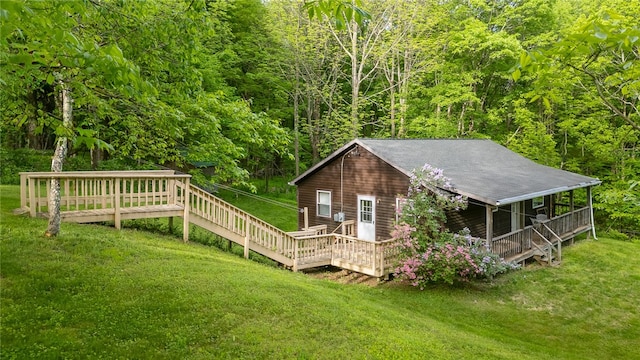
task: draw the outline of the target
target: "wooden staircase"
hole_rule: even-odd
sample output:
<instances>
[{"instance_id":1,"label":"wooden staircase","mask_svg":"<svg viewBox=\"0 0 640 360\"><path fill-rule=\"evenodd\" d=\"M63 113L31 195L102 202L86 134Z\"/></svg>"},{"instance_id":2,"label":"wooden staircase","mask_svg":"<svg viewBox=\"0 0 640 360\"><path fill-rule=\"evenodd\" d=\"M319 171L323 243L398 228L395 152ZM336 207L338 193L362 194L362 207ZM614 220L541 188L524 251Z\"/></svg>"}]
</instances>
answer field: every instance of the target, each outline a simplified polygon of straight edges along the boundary
<instances>
[{"instance_id":1,"label":"wooden staircase","mask_svg":"<svg viewBox=\"0 0 640 360\"><path fill-rule=\"evenodd\" d=\"M47 216L48 200L51 178L58 178L61 184L61 216L64 221L83 223L111 221L120 229L122 220L146 218L183 217L183 240L188 241L190 223L245 247L244 254L247 259L251 251L264 255L295 271L327 265L331 265L377 277L385 276L392 271L397 250L392 241L374 242L353 237L353 223L342 223L341 232L326 233L326 227L316 227L288 233L220 199L200 188L190 184L190 175L176 174L172 171L114 171L102 172L21 173L21 207L19 211L35 216Z\"/></svg>"},{"instance_id":2,"label":"wooden staircase","mask_svg":"<svg viewBox=\"0 0 640 360\"><path fill-rule=\"evenodd\" d=\"M532 228L533 232L532 243L532 257L539 263L554 266L560 265L562 258L562 243L563 239L558 235L544 223L538 223Z\"/></svg>"}]
</instances>

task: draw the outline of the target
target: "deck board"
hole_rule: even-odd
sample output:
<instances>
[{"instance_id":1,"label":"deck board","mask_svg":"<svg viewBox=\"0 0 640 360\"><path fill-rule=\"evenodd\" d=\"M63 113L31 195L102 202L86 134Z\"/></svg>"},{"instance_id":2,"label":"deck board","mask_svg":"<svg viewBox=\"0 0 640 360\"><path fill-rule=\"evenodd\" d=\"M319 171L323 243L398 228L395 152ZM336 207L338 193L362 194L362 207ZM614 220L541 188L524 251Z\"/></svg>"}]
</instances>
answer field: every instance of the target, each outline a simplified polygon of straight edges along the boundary
<instances>
[{"instance_id":1,"label":"deck board","mask_svg":"<svg viewBox=\"0 0 640 360\"><path fill-rule=\"evenodd\" d=\"M174 204L164 205L143 206L126 208L120 209L121 219L126 220L150 218L179 216L183 216L184 207ZM107 221L114 221L115 217L115 208L106 208L104 209L92 209L84 210L62 211L60 216L63 220L71 222L84 223ZM44 213L44 218L49 215Z\"/></svg>"}]
</instances>

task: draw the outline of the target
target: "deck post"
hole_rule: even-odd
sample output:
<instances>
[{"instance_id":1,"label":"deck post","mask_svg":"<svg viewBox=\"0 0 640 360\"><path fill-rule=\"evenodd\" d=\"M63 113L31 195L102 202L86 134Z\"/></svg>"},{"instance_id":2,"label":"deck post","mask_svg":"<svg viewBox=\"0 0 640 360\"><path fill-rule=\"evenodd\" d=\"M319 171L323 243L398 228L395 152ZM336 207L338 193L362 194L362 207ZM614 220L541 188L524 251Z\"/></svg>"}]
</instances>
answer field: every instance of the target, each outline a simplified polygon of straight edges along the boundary
<instances>
[{"instance_id":1,"label":"deck post","mask_svg":"<svg viewBox=\"0 0 640 360\"><path fill-rule=\"evenodd\" d=\"M247 259L249 259L249 237L247 233L244 238L244 257Z\"/></svg>"},{"instance_id":2,"label":"deck post","mask_svg":"<svg viewBox=\"0 0 640 360\"><path fill-rule=\"evenodd\" d=\"M30 178L28 182L29 194L29 201L30 217L36 217L37 207L35 193L35 186L34 182L39 184L39 179Z\"/></svg>"},{"instance_id":3,"label":"deck post","mask_svg":"<svg viewBox=\"0 0 640 360\"><path fill-rule=\"evenodd\" d=\"M183 241L188 243L189 235L189 226L190 218L189 220L190 208L190 177L186 177L184 183L184 190L183 188L184 196L184 201L183 224Z\"/></svg>"},{"instance_id":4,"label":"deck post","mask_svg":"<svg viewBox=\"0 0 640 360\"><path fill-rule=\"evenodd\" d=\"M558 254L558 260L561 261L562 259L562 239L559 239L558 242L557 252Z\"/></svg>"},{"instance_id":5,"label":"deck post","mask_svg":"<svg viewBox=\"0 0 640 360\"><path fill-rule=\"evenodd\" d=\"M169 234L173 234L174 219L173 217L169 217L168 220L168 230Z\"/></svg>"},{"instance_id":6,"label":"deck post","mask_svg":"<svg viewBox=\"0 0 640 360\"><path fill-rule=\"evenodd\" d=\"M299 240L295 238L293 238L293 266L292 270L295 272L297 272L298 268L297 269L298 261L298 242ZM332 257L333 259L333 255L332 253ZM332 251L333 253L333 248Z\"/></svg>"},{"instance_id":7,"label":"deck post","mask_svg":"<svg viewBox=\"0 0 640 360\"><path fill-rule=\"evenodd\" d=\"M303 230L307 230L309 227L309 220L308 211L308 207L304 207L303 212L304 223L304 227Z\"/></svg>"},{"instance_id":8,"label":"deck post","mask_svg":"<svg viewBox=\"0 0 640 360\"><path fill-rule=\"evenodd\" d=\"M379 254L380 260L379 265L380 263L380 275L383 276L385 275L385 255L386 245L378 244L376 244L376 248L377 247L379 246L380 248L378 252Z\"/></svg>"},{"instance_id":9,"label":"deck post","mask_svg":"<svg viewBox=\"0 0 640 360\"><path fill-rule=\"evenodd\" d=\"M120 178L116 178L115 181L115 191L114 196L115 194L114 205L114 220L116 229L121 229L121 195Z\"/></svg>"},{"instance_id":10,"label":"deck post","mask_svg":"<svg viewBox=\"0 0 640 360\"><path fill-rule=\"evenodd\" d=\"M245 235L244 240L244 257L249 260L249 240L250 242L249 230L248 217L245 213L244 220L244 231Z\"/></svg>"},{"instance_id":11,"label":"deck post","mask_svg":"<svg viewBox=\"0 0 640 360\"><path fill-rule=\"evenodd\" d=\"M493 227L493 207L487 203L486 208L486 235L485 235L490 251L492 247Z\"/></svg>"},{"instance_id":12,"label":"deck post","mask_svg":"<svg viewBox=\"0 0 640 360\"><path fill-rule=\"evenodd\" d=\"M27 207L27 174L25 173L20 173L20 197L21 201L20 204L21 208L26 209Z\"/></svg>"},{"instance_id":13,"label":"deck post","mask_svg":"<svg viewBox=\"0 0 640 360\"><path fill-rule=\"evenodd\" d=\"M569 195L569 210L572 215L571 216L571 221L570 225L572 230L573 230L575 225L574 202L574 190L570 190Z\"/></svg>"},{"instance_id":14,"label":"deck post","mask_svg":"<svg viewBox=\"0 0 640 360\"><path fill-rule=\"evenodd\" d=\"M591 186L587 187L587 196L589 204L590 219L592 232L594 239L594 240L598 240L596 235L594 218L593 205L591 187L589 187Z\"/></svg>"}]
</instances>

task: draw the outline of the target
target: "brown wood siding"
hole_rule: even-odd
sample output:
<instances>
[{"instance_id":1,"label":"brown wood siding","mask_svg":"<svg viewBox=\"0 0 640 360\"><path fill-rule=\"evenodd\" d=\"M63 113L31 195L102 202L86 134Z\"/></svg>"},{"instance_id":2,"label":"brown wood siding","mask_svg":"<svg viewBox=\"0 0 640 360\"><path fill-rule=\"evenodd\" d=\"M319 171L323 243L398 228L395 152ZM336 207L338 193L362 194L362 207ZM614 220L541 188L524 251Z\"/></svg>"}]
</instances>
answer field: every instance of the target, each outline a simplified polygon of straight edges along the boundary
<instances>
[{"instance_id":1,"label":"brown wood siding","mask_svg":"<svg viewBox=\"0 0 640 360\"><path fill-rule=\"evenodd\" d=\"M406 195L410 181L407 176L364 149L359 148L357 155L351 153L343 157L338 157L324 166L317 172L298 183L298 204L300 208L307 207L309 212L309 225L327 225L328 231L331 231L341 223L333 221L333 215L341 211L345 213L345 220L357 220L357 195L371 195L376 197L376 240L389 239L395 220L395 208L396 198L399 194ZM332 191L332 218L319 217L316 213L316 190ZM303 214L299 214L299 229L304 226ZM345 197L341 200L341 166L342 168L342 193Z\"/></svg>"},{"instance_id":2,"label":"brown wood siding","mask_svg":"<svg viewBox=\"0 0 640 360\"><path fill-rule=\"evenodd\" d=\"M535 219L539 211L546 211L547 216L551 216L550 207L550 196L544 196L544 207L533 209L533 200L527 200L523 203L525 203L525 210L524 208L525 216L525 226L532 225L532 219Z\"/></svg>"},{"instance_id":3,"label":"brown wood siding","mask_svg":"<svg viewBox=\"0 0 640 360\"><path fill-rule=\"evenodd\" d=\"M461 211L449 211L446 213L447 217L447 226L450 231L457 232L466 227L470 230L472 236L482 238L486 238L486 206L472 203L466 209ZM498 211L493 212L493 236L499 236L507 233L511 231L511 205L500 206Z\"/></svg>"},{"instance_id":4,"label":"brown wood siding","mask_svg":"<svg viewBox=\"0 0 640 360\"><path fill-rule=\"evenodd\" d=\"M494 225L493 230L493 235L494 237L502 235L511 232L511 205L499 206L498 211L493 213L493 221Z\"/></svg>"},{"instance_id":5,"label":"brown wood siding","mask_svg":"<svg viewBox=\"0 0 640 360\"><path fill-rule=\"evenodd\" d=\"M476 237L485 238L486 236L486 232L485 207L477 204L469 204L467 209L459 211L450 211L446 212L447 220L447 228L453 232L458 232L465 228L465 227L469 229L472 236Z\"/></svg>"}]
</instances>

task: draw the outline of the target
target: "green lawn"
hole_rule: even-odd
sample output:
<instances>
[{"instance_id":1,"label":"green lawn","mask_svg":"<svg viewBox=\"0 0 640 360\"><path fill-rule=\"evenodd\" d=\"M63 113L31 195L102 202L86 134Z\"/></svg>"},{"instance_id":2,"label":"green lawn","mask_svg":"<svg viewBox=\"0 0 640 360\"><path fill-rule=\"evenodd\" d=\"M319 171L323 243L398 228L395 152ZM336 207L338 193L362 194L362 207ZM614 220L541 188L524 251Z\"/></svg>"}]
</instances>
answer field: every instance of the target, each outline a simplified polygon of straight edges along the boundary
<instances>
[{"instance_id":1,"label":"green lawn","mask_svg":"<svg viewBox=\"0 0 640 360\"><path fill-rule=\"evenodd\" d=\"M256 263L205 245L183 243L177 238L129 229L119 230L97 225L62 224L62 236L50 240L42 236L47 222L10 213L18 204L18 189L14 186L1 186L1 232L0 249L1 323L0 338L2 359L104 358L203 359L220 358L299 359L639 359L640 332L640 243L610 240L584 241L563 249L564 259L561 268L530 267L501 277L492 282L455 287L435 286L422 292L393 281L371 288L363 285L343 285Z\"/></svg>"}]
</instances>

